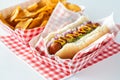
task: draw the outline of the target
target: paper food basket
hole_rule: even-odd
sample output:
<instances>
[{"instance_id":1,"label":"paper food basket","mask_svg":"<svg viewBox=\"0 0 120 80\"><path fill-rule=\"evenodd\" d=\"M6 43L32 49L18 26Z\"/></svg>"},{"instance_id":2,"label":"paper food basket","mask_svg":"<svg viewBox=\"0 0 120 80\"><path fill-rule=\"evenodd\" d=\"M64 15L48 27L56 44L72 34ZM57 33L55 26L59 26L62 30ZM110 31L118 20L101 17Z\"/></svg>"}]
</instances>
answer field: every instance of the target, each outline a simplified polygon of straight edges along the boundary
<instances>
[{"instance_id":1,"label":"paper food basket","mask_svg":"<svg viewBox=\"0 0 120 80\"><path fill-rule=\"evenodd\" d=\"M0 39L13 53L19 57L32 67L35 70L43 76L48 80L59 80L64 79L77 72L78 72L87 67L111 56L120 52L120 44L114 41L114 38L112 34L108 34L102 37L101 40L98 41L85 50L80 51L72 60L70 59L61 59L57 57L53 56L49 57L49 56L50 55L46 54L45 49L44 42L42 38L39 38L39 39L36 46L35 47L31 47L29 44L29 41L34 37L40 34L44 29L39 27L40 28L36 28L27 30L20 30L18 29L14 31L12 30L2 22L0 22L0 28L3 28L7 33L8 31L8 35L2 36L0 34ZM60 3L59 3L55 9L48 24L47 23L47 27L54 26L64 26L76 20L80 15L77 15L80 13L74 13L65 9ZM2 10L1 13L4 14L4 17L10 14L10 13L17 5L15 6ZM30 0L30 1L19 4L18 5L22 5L23 8L27 7L29 5L33 4L33 2L39 1L37 0ZM55 23L57 25L50 24L56 21L57 20L59 21ZM62 19L62 21L61 22L57 19ZM53 27L56 29L59 27Z\"/></svg>"}]
</instances>

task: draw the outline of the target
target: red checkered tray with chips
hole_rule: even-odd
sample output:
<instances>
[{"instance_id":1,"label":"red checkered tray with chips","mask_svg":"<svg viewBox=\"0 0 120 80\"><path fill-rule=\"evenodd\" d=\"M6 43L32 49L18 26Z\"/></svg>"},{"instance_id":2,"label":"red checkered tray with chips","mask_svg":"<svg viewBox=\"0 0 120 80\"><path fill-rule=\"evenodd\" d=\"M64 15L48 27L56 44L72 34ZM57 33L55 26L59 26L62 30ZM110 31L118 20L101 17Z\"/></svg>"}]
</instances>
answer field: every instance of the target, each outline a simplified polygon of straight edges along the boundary
<instances>
[{"instance_id":1,"label":"red checkered tray with chips","mask_svg":"<svg viewBox=\"0 0 120 80\"><path fill-rule=\"evenodd\" d=\"M83 69L111 56L120 52L120 44L114 41L115 36L114 33L109 34L109 33L105 35L88 47L80 51L75 55L73 59L61 59L58 57L54 56L50 56L50 55L46 53L46 48L44 43L44 39L41 37L40 36L41 32L45 29L41 28L36 28L28 30L23 30L17 29L14 31L13 31L9 28L4 23L0 22L1 29L2 27L9 34L4 36L0 36L0 40L16 55L26 62L27 63L34 69L43 76L47 79L52 80L59 80L64 79L77 72L78 72ZM76 20L78 16L82 16L78 14L80 13L75 13L67 11L66 10L63 6L59 3L53 13L48 23L46 28L52 26L57 26L56 29L60 26L64 26ZM32 39L36 37L37 39L36 43L37 42L36 46L33 47L29 42ZM63 17L65 21L64 21L60 23L58 19L62 19ZM56 21L55 25L53 25L54 21ZM75 17L70 17L70 16L74 16ZM116 26L116 27L120 27L120 26ZM43 31L42 35L43 33L46 35ZM64 14L64 18L63 16Z\"/></svg>"}]
</instances>

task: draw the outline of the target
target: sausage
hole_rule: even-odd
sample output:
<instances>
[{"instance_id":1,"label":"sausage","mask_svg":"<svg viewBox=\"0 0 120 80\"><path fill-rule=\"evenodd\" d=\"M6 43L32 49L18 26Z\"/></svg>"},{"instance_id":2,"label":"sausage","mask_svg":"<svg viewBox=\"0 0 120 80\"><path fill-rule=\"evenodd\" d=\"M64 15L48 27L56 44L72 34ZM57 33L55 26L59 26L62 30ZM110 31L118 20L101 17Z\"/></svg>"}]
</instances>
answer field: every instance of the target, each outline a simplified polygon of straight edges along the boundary
<instances>
[{"instance_id":1,"label":"sausage","mask_svg":"<svg viewBox=\"0 0 120 80\"><path fill-rule=\"evenodd\" d=\"M56 42L55 42L51 44L48 48L48 50L50 54L54 54L63 47L62 46L60 43Z\"/></svg>"}]
</instances>

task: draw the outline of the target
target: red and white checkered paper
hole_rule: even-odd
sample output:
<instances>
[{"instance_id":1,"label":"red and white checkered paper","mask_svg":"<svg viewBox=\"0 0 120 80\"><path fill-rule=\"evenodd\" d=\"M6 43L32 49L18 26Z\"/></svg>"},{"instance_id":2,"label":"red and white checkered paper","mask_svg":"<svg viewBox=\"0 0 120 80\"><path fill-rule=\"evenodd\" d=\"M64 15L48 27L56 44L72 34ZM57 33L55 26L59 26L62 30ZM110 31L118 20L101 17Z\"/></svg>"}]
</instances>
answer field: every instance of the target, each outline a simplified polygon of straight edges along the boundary
<instances>
[{"instance_id":1,"label":"red and white checkered paper","mask_svg":"<svg viewBox=\"0 0 120 80\"><path fill-rule=\"evenodd\" d=\"M91 46L89 50L87 50L88 52L81 53L81 50L72 60L70 59L61 59L55 56L49 56L47 53L46 55L44 41L42 38L39 40L39 44L34 48L30 46L27 42L31 40L34 36L38 35L44 29L40 28L37 28L29 30L21 31L23 30L18 30L14 31L8 30L9 28L7 28L7 31L9 31L10 34L6 36L0 36L0 40L4 42L6 46L10 48L14 53L14 54L18 56L26 62L34 69L43 76L47 79L50 80L60 80L65 78L85 68L102 60L120 52L120 44L116 43L113 38L113 36L114 35L110 34L105 35L103 40L99 43L95 45ZM52 17L58 18L58 14L61 15L62 14L67 13L63 10L63 12L59 13L62 8L60 6L57 10L56 14L58 12L57 14ZM3 27L7 27L5 26L1 24L2 26ZM22 36L20 35L23 34Z\"/></svg>"}]
</instances>

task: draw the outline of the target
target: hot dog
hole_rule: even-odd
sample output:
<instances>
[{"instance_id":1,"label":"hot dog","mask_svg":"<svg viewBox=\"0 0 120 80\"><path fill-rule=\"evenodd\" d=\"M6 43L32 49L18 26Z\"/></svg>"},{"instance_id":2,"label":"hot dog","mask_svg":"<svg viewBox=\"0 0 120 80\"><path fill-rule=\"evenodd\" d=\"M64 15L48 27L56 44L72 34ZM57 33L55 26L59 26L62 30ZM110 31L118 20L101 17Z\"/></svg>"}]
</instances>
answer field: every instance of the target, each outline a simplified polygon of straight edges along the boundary
<instances>
[{"instance_id":1,"label":"hot dog","mask_svg":"<svg viewBox=\"0 0 120 80\"><path fill-rule=\"evenodd\" d=\"M86 17L82 17L80 18L79 19L79 20L73 23L72 23L69 25L60 30L57 31L49 34L45 39L47 47L48 53L51 54L58 56L61 58L66 59L72 59L77 52L88 46L92 43L98 39L102 36L109 32L109 30L107 26L103 26L98 23L96 23L89 21L88 20Z\"/></svg>"}]
</instances>

